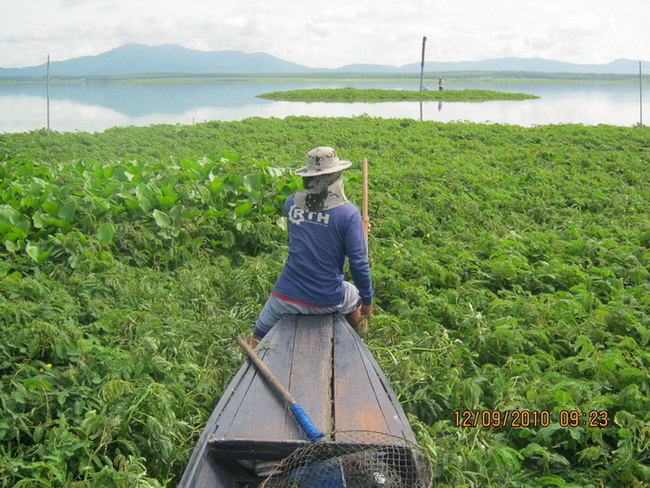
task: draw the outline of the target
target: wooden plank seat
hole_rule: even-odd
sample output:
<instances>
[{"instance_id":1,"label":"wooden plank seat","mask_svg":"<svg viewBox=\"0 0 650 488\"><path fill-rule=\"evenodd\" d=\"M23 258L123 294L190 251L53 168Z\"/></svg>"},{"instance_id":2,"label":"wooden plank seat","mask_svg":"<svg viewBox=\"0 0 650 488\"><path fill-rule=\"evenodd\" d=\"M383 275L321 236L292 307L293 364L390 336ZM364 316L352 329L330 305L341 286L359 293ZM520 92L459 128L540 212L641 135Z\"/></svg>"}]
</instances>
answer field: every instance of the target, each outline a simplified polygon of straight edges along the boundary
<instances>
[{"instance_id":1,"label":"wooden plank seat","mask_svg":"<svg viewBox=\"0 0 650 488\"><path fill-rule=\"evenodd\" d=\"M339 314L286 316L274 326L257 348L257 353L278 379L293 395L320 431L333 434L325 442L346 444L350 440L338 431L373 431L415 443L412 431L395 395L381 370L363 342L345 320ZM308 441L287 406L248 360L226 389L209 422L209 456L219 459L280 459Z\"/></svg>"}]
</instances>

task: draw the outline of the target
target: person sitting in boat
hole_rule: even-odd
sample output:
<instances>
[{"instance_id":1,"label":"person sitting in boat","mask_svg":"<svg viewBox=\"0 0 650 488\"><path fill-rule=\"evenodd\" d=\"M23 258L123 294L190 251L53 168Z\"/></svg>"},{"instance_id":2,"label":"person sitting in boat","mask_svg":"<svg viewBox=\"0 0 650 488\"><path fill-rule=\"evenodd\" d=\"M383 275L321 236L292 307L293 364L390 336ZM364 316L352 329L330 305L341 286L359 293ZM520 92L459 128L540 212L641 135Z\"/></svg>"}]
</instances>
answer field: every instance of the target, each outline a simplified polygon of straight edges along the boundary
<instances>
[{"instance_id":1,"label":"person sitting in boat","mask_svg":"<svg viewBox=\"0 0 650 488\"><path fill-rule=\"evenodd\" d=\"M296 174L303 177L304 190L297 191L287 199L285 203L289 240L289 255L271 294L258 317L253 330L253 345L257 344L284 314L320 314L340 312L355 329L362 315L371 315L373 308L373 290L361 215L357 207L345 197L342 172L351 166L352 162L339 159L335 150L330 147L318 147L308 152L306 166L297 170ZM345 281L343 269L346 257L349 261L349 268L355 284Z\"/></svg>"}]
</instances>

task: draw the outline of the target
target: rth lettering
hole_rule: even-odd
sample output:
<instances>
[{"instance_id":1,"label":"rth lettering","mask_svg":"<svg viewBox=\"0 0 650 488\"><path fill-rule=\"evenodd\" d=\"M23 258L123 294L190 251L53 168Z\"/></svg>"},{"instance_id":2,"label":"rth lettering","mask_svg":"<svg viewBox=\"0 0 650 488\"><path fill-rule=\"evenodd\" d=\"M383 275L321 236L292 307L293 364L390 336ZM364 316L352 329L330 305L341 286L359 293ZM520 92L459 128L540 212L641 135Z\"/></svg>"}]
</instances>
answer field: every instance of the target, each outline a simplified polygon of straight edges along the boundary
<instances>
[{"instance_id":1,"label":"rth lettering","mask_svg":"<svg viewBox=\"0 0 650 488\"><path fill-rule=\"evenodd\" d=\"M327 226L329 222L330 215L319 212L306 212L302 209L294 205L290 208L288 217L291 222L297 225L299 225L303 222L307 221L311 223L315 223L321 225Z\"/></svg>"},{"instance_id":2,"label":"rth lettering","mask_svg":"<svg viewBox=\"0 0 650 488\"><path fill-rule=\"evenodd\" d=\"M316 221L319 223L323 223L324 225L328 225L330 216L329 214L325 214L318 212L320 213L315 214L316 216ZM315 215L309 211L308 216L308 220L313 220L312 215Z\"/></svg>"}]
</instances>

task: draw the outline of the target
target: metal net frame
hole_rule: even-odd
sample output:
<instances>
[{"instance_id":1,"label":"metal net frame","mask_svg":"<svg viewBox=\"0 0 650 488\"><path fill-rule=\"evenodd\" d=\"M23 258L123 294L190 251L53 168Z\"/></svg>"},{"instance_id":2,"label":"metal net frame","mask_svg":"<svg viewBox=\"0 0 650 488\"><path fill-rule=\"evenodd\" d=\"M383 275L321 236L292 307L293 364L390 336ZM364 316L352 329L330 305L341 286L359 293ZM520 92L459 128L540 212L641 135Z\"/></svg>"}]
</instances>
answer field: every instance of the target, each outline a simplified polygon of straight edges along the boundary
<instances>
[{"instance_id":1,"label":"metal net frame","mask_svg":"<svg viewBox=\"0 0 650 488\"><path fill-rule=\"evenodd\" d=\"M431 461L422 448L406 439L377 432L365 431L346 431L330 434L326 440L309 443L297 449L274 468L262 484L260 488L428 488L432 486L432 476Z\"/></svg>"}]
</instances>

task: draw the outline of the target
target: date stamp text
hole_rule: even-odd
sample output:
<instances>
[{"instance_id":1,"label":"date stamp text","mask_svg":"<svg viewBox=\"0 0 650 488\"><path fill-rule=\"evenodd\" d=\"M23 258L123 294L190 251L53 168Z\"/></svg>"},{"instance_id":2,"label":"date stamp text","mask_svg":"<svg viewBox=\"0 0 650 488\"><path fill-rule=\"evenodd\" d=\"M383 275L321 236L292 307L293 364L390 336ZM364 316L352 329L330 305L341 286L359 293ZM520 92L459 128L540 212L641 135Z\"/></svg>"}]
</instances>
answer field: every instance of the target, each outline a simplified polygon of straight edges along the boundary
<instances>
[{"instance_id":1,"label":"date stamp text","mask_svg":"<svg viewBox=\"0 0 650 488\"><path fill-rule=\"evenodd\" d=\"M607 427L610 423L610 414L606 411L592 410L583 412L578 410L560 410L557 414L559 418L554 418L550 411L542 410L455 410L453 414L456 427L535 427L547 427L553 423L558 423L562 427Z\"/></svg>"}]
</instances>

